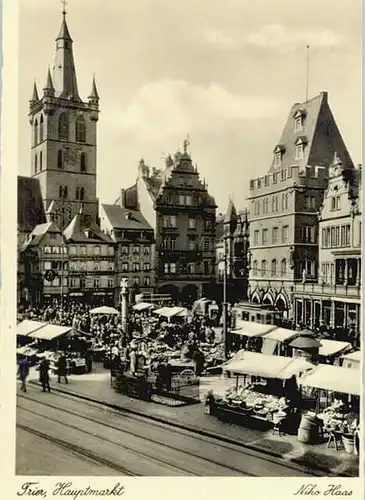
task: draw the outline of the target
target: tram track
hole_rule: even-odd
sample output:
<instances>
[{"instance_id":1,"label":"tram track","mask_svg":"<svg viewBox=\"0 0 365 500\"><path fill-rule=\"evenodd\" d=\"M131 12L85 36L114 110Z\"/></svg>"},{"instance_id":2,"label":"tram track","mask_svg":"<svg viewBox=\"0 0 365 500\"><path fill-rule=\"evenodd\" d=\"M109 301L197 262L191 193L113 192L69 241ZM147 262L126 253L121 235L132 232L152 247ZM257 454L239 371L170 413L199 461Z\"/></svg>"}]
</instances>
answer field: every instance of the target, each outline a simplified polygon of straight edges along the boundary
<instances>
[{"instance_id":1,"label":"tram track","mask_svg":"<svg viewBox=\"0 0 365 500\"><path fill-rule=\"evenodd\" d=\"M61 408L53 404L26 396L21 395L20 399L27 400L33 403L39 404L57 412L62 412L67 416L72 416L102 427L131 436L142 442L148 451L148 443L162 450L169 450L173 453L178 453L183 460L183 464L191 462L192 457L200 464L200 468L203 469L205 463L211 467L213 465L225 472L225 475L235 475L256 477L256 474L252 474L246 471L241 468L237 468L211 458L207 458L200 454L185 450L181 447L177 448L159 440L144 436L139 433L129 430L72 410ZM42 412L27 408L18 404L17 406L20 410L25 411L33 415L38 419L43 418L51 422L57 426L63 426L90 437L98 439L102 442L115 446L123 451L131 453L140 458L142 457L150 462L154 462L159 465L185 476L202 476L188 468L173 464L160 456L155 455L128 445L118 443L114 440L85 430L80 422L81 426L72 424L67 422L67 418L63 419L45 415ZM174 431L174 433L184 438L184 434ZM119 416L117 411L112 412ZM132 419L129 415L127 419ZM227 451L232 451L227 447Z\"/></svg>"},{"instance_id":2,"label":"tram track","mask_svg":"<svg viewBox=\"0 0 365 500\"><path fill-rule=\"evenodd\" d=\"M158 463L178 471L185 475L198 475L193 472L175 465L172 466L168 461L154 456L145 452L135 449L129 446L123 445L112 440L98 435L76 426L65 422L61 420L46 416L38 412L22 407L20 407L22 410L32 414L38 418L40 417L45 419L58 425L64 426L68 428L100 440L102 442L111 444L124 451L128 451L139 456ZM106 465L110 467L112 462L102 460L100 462L102 465ZM54 442L58 444L58 438L54 438ZM94 419L86 419L95 423ZM101 425L105 426L103 422L98 422ZM65 441L60 440L62 444ZM137 475L132 473L128 475ZM51 436L49 440L53 440ZM70 450L73 450L70 445ZM120 470L123 471L124 467ZM116 470L119 470L117 466Z\"/></svg>"},{"instance_id":3,"label":"tram track","mask_svg":"<svg viewBox=\"0 0 365 500\"><path fill-rule=\"evenodd\" d=\"M140 412L130 408L124 408L110 404L106 404L83 395L80 395L57 389L53 391L60 394L69 401L85 401L90 405L103 411L107 410L112 413L134 422L137 420L143 423L148 422L148 426L154 426L157 428L168 428L168 431L182 438L186 437L197 438L202 442L210 445L214 444L221 450L228 452L242 453L248 458L261 461L291 471L291 475L296 472L300 475L306 475L322 477L331 475L328 470L312 469L307 466L303 466L286 460L269 450L264 451L248 443L235 442L231 439L215 435L205 431L192 428L188 428L182 424L172 422L168 422L162 418L149 415L145 415ZM261 474L253 474L239 468L229 467L234 472L253 477L261 477ZM59 407L44 401L34 400L23 394L18 396L55 408L59 409ZM144 438L152 443L164 446L173 450L177 449L164 442L158 441L148 438ZM179 448L179 451L200 459L205 459L201 456ZM120 431L120 427L103 422L101 423L105 426ZM210 462L219 466L228 467L226 465L213 459L209 458ZM141 437L140 435L129 430L121 429L125 432L136 437ZM87 419L97 424L102 422L87 415ZM82 414L73 412L77 416L82 416ZM66 413L72 413L70 409Z\"/></svg>"},{"instance_id":4,"label":"tram track","mask_svg":"<svg viewBox=\"0 0 365 500\"><path fill-rule=\"evenodd\" d=\"M47 402L31 398L27 396L20 395L20 398L35 402L56 410L61 411L79 418L83 418L88 421L117 431L121 431L132 436L140 439L141 435L140 434L94 418L68 409L66 410ZM221 462L215 460L209 459L210 462L216 465L247 476L256 477L255 475L234 467L228 466ZM144 437L143 439L148 442L155 444L174 451L177 449L165 442L150 438ZM180 453L187 455L187 458L193 457L202 460L207 460L203 457L195 453L179 448ZM174 429L170 431L179 436L183 436L186 434ZM62 425L65 425L62 421L48 417L44 417ZM228 451L232 451L232 448L219 444L220 449L224 448ZM148 458L154 459L154 457L143 452L137 452ZM136 452L133 448L122 445L120 446L124 448L128 448L129 451ZM132 416L123 414L123 418L126 418L132 421ZM192 474L192 472L186 469L181 469L181 471L187 473ZM151 423L156 427L161 428L161 426L153 422ZM68 424L67 425L69 427L73 427L77 430L82 430ZM43 415L30 410L26 410L32 413L36 413L39 415ZM201 439L201 441L209 442L206 438ZM116 415L120 416L121 413L114 411ZM170 465L169 462L166 461L166 465ZM105 440L112 442L115 444L112 440ZM89 433L96 437L95 434Z\"/></svg>"},{"instance_id":5,"label":"tram track","mask_svg":"<svg viewBox=\"0 0 365 500\"><path fill-rule=\"evenodd\" d=\"M77 455L88 459L95 463L105 466L122 474L128 476L137 476L133 472L123 467L121 467L110 461L106 459L100 457L90 451L86 448L75 445L67 441L55 437L43 432L37 430L25 425L17 423L17 427L22 430L45 440Z\"/></svg>"}]
</instances>

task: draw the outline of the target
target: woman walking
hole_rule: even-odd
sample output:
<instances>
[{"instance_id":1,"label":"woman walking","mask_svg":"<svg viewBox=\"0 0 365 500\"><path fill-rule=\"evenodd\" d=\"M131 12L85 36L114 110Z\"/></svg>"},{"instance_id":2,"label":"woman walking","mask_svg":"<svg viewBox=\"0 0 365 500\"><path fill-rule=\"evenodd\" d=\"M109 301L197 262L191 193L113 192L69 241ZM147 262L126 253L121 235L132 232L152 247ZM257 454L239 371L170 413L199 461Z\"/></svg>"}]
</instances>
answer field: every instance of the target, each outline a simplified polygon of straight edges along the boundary
<instances>
[{"instance_id":1,"label":"woman walking","mask_svg":"<svg viewBox=\"0 0 365 500\"><path fill-rule=\"evenodd\" d=\"M29 374L29 366L27 358L23 358L19 363L18 372L19 377L21 381L21 390L26 393L26 380Z\"/></svg>"},{"instance_id":2,"label":"woman walking","mask_svg":"<svg viewBox=\"0 0 365 500\"><path fill-rule=\"evenodd\" d=\"M50 364L47 358L43 358L39 366L40 376L40 383L42 384L42 388L43 392L46 392L46 388L50 393L49 374Z\"/></svg>"}]
</instances>

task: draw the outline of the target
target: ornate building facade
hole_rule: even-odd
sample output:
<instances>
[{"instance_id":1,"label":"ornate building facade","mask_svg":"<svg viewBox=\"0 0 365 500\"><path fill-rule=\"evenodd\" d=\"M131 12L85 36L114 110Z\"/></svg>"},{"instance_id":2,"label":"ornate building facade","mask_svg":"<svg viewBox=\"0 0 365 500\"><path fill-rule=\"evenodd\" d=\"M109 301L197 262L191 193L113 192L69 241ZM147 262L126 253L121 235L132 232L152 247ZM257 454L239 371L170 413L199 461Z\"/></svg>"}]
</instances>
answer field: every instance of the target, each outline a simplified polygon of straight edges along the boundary
<instances>
[{"instance_id":1,"label":"ornate building facade","mask_svg":"<svg viewBox=\"0 0 365 500\"><path fill-rule=\"evenodd\" d=\"M216 205L214 199L209 193L205 184L200 179L199 174L187 150L189 142L185 141L183 151L167 157L164 172L149 168L142 160L139 166L138 178L135 185L121 193L117 203L123 198L125 207L134 210L140 210L154 231L156 244L155 263L157 293L170 295L174 302L190 304L203 295L210 295L215 281L215 245Z\"/></svg>"},{"instance_id":2,"label":"ornate building facade","mask_svg":"<svg viewBox=\"0 0 365 500\"><path fill-rule=\"evenodd\" d=\"M306 280L294 285L294 307L295 321L310 328L316 327L331 330L339 340L352 341L355 345L360 346L361 296L361 249L362 227L362 183L361 168L346 168L337 153L329 170L329 179L322 205L319 212L319 247L318 280L312 284Z\"/></svg>"},{"instance_id":3,"label":"ornate building facade","mask_svg":"<svg viewBox=\"0 0 365 500\"><path fill-rule=\"evenodd\" d=\"M249 297L251 302L272 307L280 311L284 319L291 319L293 293L295 284L303 280L315 282L317 278L318 262L318 232L317 213L322 203L324 191L327 185L328 169L337 150L347 170L354 167L329 106L327 92L323 92L307 102L294 104L291 110L280 141L275 147L272 163L267 175L251 180L249 200L250 204L250 240L251 266L249 278Z\"/></svg>"}]
</instances>

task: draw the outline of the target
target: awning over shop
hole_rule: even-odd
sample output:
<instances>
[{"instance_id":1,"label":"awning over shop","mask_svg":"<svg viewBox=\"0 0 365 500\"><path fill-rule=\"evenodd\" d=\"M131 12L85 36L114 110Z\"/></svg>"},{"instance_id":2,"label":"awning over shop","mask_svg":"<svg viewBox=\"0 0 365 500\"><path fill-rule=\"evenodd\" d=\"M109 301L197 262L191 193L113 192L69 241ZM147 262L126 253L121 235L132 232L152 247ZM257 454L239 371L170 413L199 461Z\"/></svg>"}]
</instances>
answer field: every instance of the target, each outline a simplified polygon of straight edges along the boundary
<instances>
[{"instance_id":1,"label":"awning over shop","mask_svg":"<svg viewBox=\"0 0 365 500\"><path fill-rule=\"evenodd\" d=\"M180 317L188 317L192 315L191 311L190 311L186 308L184 308L176 314L175 315L175 316Z\"/></svg>"},{"instance_id":2,"label":"awning over shop","mask_svg":"<svg viewBox=\"0 0 365 500\"><path fill-rule=\"evenodd\" d=\"M280 356L273 356L247 351L241 350L228 362L223 367L223 371L232 373L238 375L253 375L265 378L280 379L284 380L290 378L294 375L298 375L308 370L312 369L314 365L303 358L291 358Z\"/></svg>"},{"instance_id":3,"label":"awning over shop","mask_svg":"<svg viewBox=\"0 0 365 500\"><path fill-rule=\"evenodd\" d=\"M319 349L319 355L322 356L329 357L337 355L351 349L352 347L350 343L346 342L338 341L327 339L321 339L320 342L321 342L321 346Z\"/></svg>"},{"instance_id":4,"label":"awning over shop","mask_svg":"<svg viewBox=\"0 0 365 500\"><path fill-rule=\"evenodd\" d=\"M239 321L238 328L230 332L241 336L252 337L260 337L268 333L277 328L275 325L267 325L254 322L244 321Z\"/></svg>"},{"instance_id":5,"label":"awning over shop","mask_svg":"<svg viewBox=\"0 0 365 500\"><path fill-rule=\"evenodd\" d=\"M39 329L45 326L48 323L30 320L24 320L18 324L17 327L17 335L22 336L27 336Z\"/></svg>"},{"instance_id":6,"label":"awning over shop","mask_svg":"<svg viewBox=\"0 0 365 500\"><path fill-rule=\"evenodd\" d=\"M72 330L72 327L68 327L50 324L46 324L46 325L33 333L30 336L35 339L48 340L53 340L61 336L66 334Z\"/></svg>"},{"instance_id":7,"label":"awning over shop","mask_svg":"<svg viewBox=\"0 0 365 500\"><path fill-rule=\"evenodd\" d=\"M330 365L319 364L309 373L304 375L299 381L300 385L348 394L356 395L360 395L361 389L361 376L357 370Z\"/></svg>"},{"instance_id":8,"label":"awning over shop","mask_svg":"<svg viewBox=\"0 0 365 500\"><path fill-rule=\"evenodd\" d=\"M133 310L137 311L141 311L151 309L155 306L154 305L150 303L145 302L141 302L139 303L138 303L133 306Z\"/></svg>"}]
</instances>

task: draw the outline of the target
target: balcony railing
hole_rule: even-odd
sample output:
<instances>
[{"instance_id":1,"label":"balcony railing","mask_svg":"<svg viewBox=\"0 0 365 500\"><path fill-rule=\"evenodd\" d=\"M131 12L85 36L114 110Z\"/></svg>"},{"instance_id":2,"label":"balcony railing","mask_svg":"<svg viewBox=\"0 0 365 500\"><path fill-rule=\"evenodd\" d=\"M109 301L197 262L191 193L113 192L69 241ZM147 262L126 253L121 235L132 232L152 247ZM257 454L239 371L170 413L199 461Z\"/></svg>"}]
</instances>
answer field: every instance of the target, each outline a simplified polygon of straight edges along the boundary
<instances>
[{"instance_id":1,"label":"balcony railing","mask_svg":"<svg viewBox=\"0 0 365 500\"><path fill-rule=\"evenodd\" d=\"M350 297L360 299L361 293L361 285L345 285L335 284L333 285L329 284L307 283L296 283L294 286L294 293L315 294L322 295L326 295L334 297L337 296Z\"/></svg>"}]
</instances>

